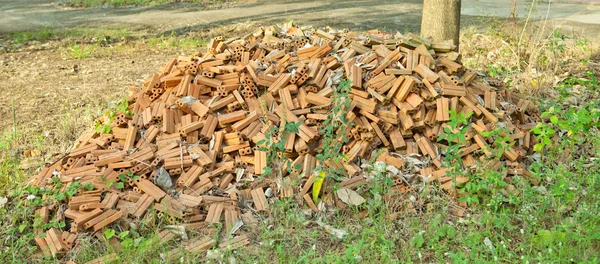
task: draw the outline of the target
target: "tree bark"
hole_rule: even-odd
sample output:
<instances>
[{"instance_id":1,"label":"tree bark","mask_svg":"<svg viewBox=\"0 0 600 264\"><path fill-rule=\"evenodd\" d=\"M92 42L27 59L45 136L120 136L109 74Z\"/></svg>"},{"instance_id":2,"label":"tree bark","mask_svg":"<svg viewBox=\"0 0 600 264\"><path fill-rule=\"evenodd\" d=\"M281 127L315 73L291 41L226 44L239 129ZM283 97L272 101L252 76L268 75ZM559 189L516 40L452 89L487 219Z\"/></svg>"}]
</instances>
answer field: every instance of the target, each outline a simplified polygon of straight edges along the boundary
<instances>
[{"instance_id":1,"label":"tree bark","mask_svg":"<svg viewBox=\"0 0 600 264\"><path fill-rule=\"evenodd\" d=\"M426 37L431 37L434 41L453 40L453 43L458 46L459 42L460 24L460 20L461 0L424 0L421 29L421 36Z\"/></svg>"}]
</instances>

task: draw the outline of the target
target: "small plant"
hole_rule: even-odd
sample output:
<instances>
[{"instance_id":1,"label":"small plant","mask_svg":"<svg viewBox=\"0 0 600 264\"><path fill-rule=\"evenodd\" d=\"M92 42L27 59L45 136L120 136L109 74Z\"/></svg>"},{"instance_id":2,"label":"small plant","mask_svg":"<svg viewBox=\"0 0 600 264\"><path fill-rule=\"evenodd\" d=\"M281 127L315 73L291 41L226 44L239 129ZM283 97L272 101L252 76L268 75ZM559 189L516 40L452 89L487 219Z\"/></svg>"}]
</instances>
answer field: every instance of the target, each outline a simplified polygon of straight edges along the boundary
<instances>
[{"instance_id":1,"label":"small plant","mask_svg":"<svg viewBox=\"0 0 600 264\"><path fill-rule=\"evenodd\" d=\"M283 154L285 151L285 144L290 133L299 133L299 127L302 123L302 121L296 122L288 122L284 121L284 126L279 128L275 126L269 127L269 133L265 133L265 139L258 141L259 150L267 152L267 164L271 164L275 169L278 176L282 176L284 167L288 167L288 172L291 172L290 161L291 160L283 158ZM268 166L264 168L264 172L261 176L271 175L274 169Z\"/></svg>"},{"instance_id":2,"label":"small plant","mask_svg":"<svg viewBox=\"0 0 600 264\"><path fill-rule=\"evenodd\" d=\"M448 142L448 146L443 149L444 155L444 162L445 166L452 167L454 172L461 172L463 168L462 167L460 148L466 143L465 135L469 129L469 127L464 125L468 124L468 120L473 112L466 114L462 112L458 113L454 110L450 110L449 113L450 119L443 128L443 133L438 137L437 141L444 141Z\"/></svg>"},{"instance_id":3,"label":"small plant","mask_svg":"<svg viewBox=\"0 0 600 264\"><path fill-rule=\"evenodd\" d=\"M130 104L128 102L125 98L119 101L110 103L108 109L103 116L95 120L95 131L99 133L111 133L111 124L118 113L124 113L132 117L133 117L133 113L128 109Z\"/></svg>"},{"instance_id":4,"label":"small plant","mask_svg":"<svg viewBox=\"0 0 600 264\"><path fill-rule=\"evenodd\" d=\"M590 102L578 107L570 107L566 109L560 105L554 104L541 114L542 119L547 117L548 123L539 123L531 130L536 136L538 143L534 146L534 150L559 156L566 151L574 151L577 145L583 147L586 153L592 153L598 150L597 146L600 141L597 136L600 125L600 103L596 102ZM562 163L571 160L561 160ZM548 155L543 155L544 160Z\"/></svg>"},{"instance_id":5,"label":"small plant","mask_svg":"<svg viewBox=\"0 0 600 264\"><path fill-rule=\"evenodd\" d=\"M509 130L505 128L498 127L488 132L485 131L480 134L486 138L493 138L493 143L495 147L488 150L492 152L494 158L499 160L503 155L504 152L514 144L514 142L511 142L510 134L511 134Z\"/></svg>"},{"instance_id":6,"label":"small plant","mask_svg":"<svg viewBox=\"0 0 600 264\"><path fill-rule=\"evenodd\" d=\"M565 48L565 41L568 37L561 32L560 28L556 28L552 34L550 38L549 44L550 48L554 55L557 55L558 51L559 51L564 54Z\"/></svg>"},{"instance_id":7,"label":"small plant","mask_svg":"<svg viewBox=\"0 0 600 264\"><path fill-rule=\"evenodd\" d=\"M133 172L129 172L125 174L119 174L117 180L113 180L109 181L106 185L107 188L110 188L114 186L115 188L120 190L125 188L125 183L126 183L130 180L135 181L140 178L139 177L139 176L132 173ZM102 177L101 176L101 180L106 181L106 179Z\"/></svg>"},{"instance_id":8,"label":"small plant","mask_svg":"<svg viewBox=\"0 0 600 264\"><path fill-rule=\"evenodd\" d=\"M347 162L345 156L341 152L343 145L349 141L349 138L345 136L347 129L351 124L347 118L345 109L349 107L351 102L348 97L351 87L351 82L347 79L343 79L333 90L334 92L331 98L330 111L327 118L323 123L323 127L320 132L322 136L323 147L320 149L320 153L315 156L320 162L321 166L318 166L314 169L319 172L313 184L313 198L315 202L320 192L321 186L327 176L338 180L342 172L331 166L326 165Z\"/></svg>"},{"instance_id":9,"label":"small plant","mask_svg":"<svg viewBox=\"0 0 600 264\"><path fill-rule=\"evenodd\" d=\"M497 67L498 66L493 65L489 65L486 69L490 76L494 78L499 78L503 77L505 73L502 69Z\"/></svg>"},{"instance_id":10,"label":"small plant","mask_svg":"<svg viewBox=\"0 0 600 264\"><path fill-rule=\"evenodd\" d=\"M73 59L82 59L90 57L94 50L95 50L95 46L87 46L76 44L75 44L69 47L69 56Z\"/></svg>"}]
</instances>

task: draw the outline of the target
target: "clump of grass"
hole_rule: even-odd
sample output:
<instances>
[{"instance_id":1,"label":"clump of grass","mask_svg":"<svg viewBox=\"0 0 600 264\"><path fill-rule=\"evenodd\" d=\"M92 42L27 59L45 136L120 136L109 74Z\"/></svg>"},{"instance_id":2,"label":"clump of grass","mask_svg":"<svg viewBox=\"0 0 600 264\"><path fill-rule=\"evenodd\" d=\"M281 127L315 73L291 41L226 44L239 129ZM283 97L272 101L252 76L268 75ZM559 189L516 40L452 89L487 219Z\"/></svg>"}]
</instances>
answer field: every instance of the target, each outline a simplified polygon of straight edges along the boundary
<instances>
[{"instance_id":1,"label":"clump of grass","mask_svg":"<svg viewBox=\"0 0 600 264\"><path fill-rule=\"evenodd\" d=\"M68 54L71 59L82 59L90 57L96 48L94 45L86 45L72 44L68 49Z\"/></svg>"}]
</instances>

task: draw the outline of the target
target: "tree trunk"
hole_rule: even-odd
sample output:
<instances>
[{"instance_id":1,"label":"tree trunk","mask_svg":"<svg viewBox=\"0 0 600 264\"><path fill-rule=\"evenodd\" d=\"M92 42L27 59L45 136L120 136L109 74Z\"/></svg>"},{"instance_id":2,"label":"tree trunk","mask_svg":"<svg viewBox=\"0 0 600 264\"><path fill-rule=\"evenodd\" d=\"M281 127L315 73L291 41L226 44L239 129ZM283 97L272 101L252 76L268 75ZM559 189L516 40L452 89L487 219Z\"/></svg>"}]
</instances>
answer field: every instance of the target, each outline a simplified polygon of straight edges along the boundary
<instances>
[{"instance_id":1,"label":"tree trunk","mask_svg":"<svg viewBox=\"0 0 600 264\"><path fill-rule=\"evenodd\" d=\"M454 44L458 46L459 42L460 20L461 0L424 0L423 6L421 30L421 36L426 37L431 37L434 41L453 40Z\"/></svg>"}]
</instances>

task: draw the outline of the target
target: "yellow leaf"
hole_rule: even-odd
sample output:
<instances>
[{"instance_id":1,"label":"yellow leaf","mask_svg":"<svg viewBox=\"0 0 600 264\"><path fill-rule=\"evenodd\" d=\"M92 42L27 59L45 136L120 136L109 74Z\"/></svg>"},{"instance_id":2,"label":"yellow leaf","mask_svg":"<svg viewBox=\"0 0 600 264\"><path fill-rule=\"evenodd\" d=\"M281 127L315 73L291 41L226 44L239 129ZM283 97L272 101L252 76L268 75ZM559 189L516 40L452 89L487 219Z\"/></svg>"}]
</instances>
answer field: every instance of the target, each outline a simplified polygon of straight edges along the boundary
<instances>
[{"instance_id":1,"label":"yellow leaf","mask_svg":"<svg viewBox=\"0 0 600 264\"><path fill-rule=\"evenodd\" d=\"M573 133L573 131L571 130L568 131L568 136L571 136Z\"/></svg>"},{"instance_id":2,"label":"yellow leaf","mask_svg":"<svg viewBox=\"0 0 600 264\"><path fill-rule=\"evenodd\" d=\"M535 80L531 80L531 83L534 88L537 88L537 82Z\"/></svg>"},{"instance_id":3,"label":"yellow leaf","mask_svg":"<svg viewBox=\"0 0 600 264\"><path fill-rule=\"evenodd\" d=\"M324 171L320 171L317 176L318 177L315 177L312 187L312 194L313 200L315 203L316 204L317 203L319 194L326 174Z\"/></svg>"}]
</instances>

